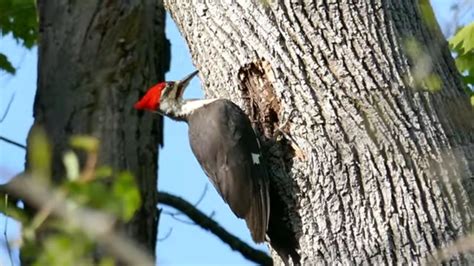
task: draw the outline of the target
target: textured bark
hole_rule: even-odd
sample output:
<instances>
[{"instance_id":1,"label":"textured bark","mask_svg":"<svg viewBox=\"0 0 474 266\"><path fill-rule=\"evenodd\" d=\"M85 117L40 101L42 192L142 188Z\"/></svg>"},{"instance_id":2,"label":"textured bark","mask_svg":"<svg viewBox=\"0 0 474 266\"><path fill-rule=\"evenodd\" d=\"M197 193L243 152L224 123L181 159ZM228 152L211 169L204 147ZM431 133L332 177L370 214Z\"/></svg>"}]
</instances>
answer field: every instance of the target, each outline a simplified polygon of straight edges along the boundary
<instances>
[{"instance_id":1,"label":"textured bark","mask_svg":"<svg viewBox=\"0 0 474 266\"><path fill-rule=\"evenodd\" d=\"M473 194L471 179L474 171L474 123L473 114L444 39L437 25L428 24L417 1L387 0L358 1L346 0L308 1L213 1L166 0L165 4L188 42L195 63L198 67L207 96L228 98L244 107L253 120L267 147L266 156L270 164L274 193L272 197L272 215L269 233L273 250L273 258L277 262L289 255L303 264L324 263L422 263L437 250L468 232L473 218L472 202ZM441 90L434 93L426 78L431 75L439 78ZM419 51L415 54L410 52L410 43L415 43ZM452 258L459 262L469 258L466 254ZM275 209L274 202L282 205Z\"/></svg>"},{"instance_id":2,"label":"textured bark","mask_svg":"<svg viewBox=\"0 0 474 266\"><path fill-rule=\"evenodd\" d=\"M38 86L34 109L35 124L44 127L54 146L54 155L53 178L57 181L63 177L62 154L68 147L68 140L70 136L78 134L90 134L100 139L99 165L108 165L117 170L129 170L135 174L141 193L143 205L124 229L128 235L143 245L151 254L155 254L158 216L157 207L157 166L158 146L161 141L161 122L151 117L138 114L132 107L134 103L150 84L163 79L169 65L169 45L164 35L164 11L161 1L146 0L138 1L39 1L40 27L39 47Z\"/></svg>"}]
</instances>

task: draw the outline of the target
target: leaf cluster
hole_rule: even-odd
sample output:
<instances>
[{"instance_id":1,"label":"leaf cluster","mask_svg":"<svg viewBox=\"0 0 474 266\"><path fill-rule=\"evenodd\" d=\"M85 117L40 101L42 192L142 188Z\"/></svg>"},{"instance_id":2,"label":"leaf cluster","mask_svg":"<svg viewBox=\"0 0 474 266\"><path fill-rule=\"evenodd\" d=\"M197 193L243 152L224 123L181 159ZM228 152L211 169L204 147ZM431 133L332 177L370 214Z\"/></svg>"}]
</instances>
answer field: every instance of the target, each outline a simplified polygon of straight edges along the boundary
<instances>
[{"instance_id":1,"label":"leaf cluster","mask_svg":"<svg viewBox=\"0 0 474 266\"><path fill-rule=\"evenodd\" d=\"M37 18L36 5L34 0L0 0L0 31L1 37L11 33L14 39L27 48L31 48L36 44L38 33L38 22ZM0 53L0 70L3 70L11 74L15 74L15 69L5 54Z\"/></svg>"},{"instance_id":2,"label":"leaf cluster","mask_svg":"<svg viewBox=\"0 0 474 266\"><path fill-rule=\"evenodd\" d=\"M95 138L87 136L76 136L70 139L71 150L64 154L63 161L67 176L61 184L52 185L51 174L51 147L44 131L39 128L33 128L30 139L28 157L30 176L46 186L54 186L55 190L60 193L62 201L68 203L68 208L75 209L79 207L96 210L115 218L115 221L124 222L129 221L141 204L140 193L133 175L126 171L114 171L111 167L105 166L97 167L96 163L99 150L99 141ZM21 242L23 254L29 258L34 258L33 265L91 265L95 263L102 265L114 265L114 261L111 257L103 256L99 262L94 256L97 246L96 240L89 234L80 230L75 224L71 224L51 214L51 208L58 199L51 199L51 203L44 205L32 218L18 208L8 208L1 210L11 217L18 219L22 224L22 231ZM84 167L78 172L80 162L78 153L86 153Z\"/></svg>"},{"instance_id":3,"label":"leaf cluster","mask_svg":"<svg viewBox=\"0 0 474 266\"><path fill-rule=\"evenodd\" d=\"M455 58L455 62L458 69L462 76L463 81L466 85L466 91L470 96L471 100L471 104L474 106L474 43L474 22L473 22L459 29L455 36L450 39L449 42L451 50L456 54Z\"/></svg>"}]
</instances>

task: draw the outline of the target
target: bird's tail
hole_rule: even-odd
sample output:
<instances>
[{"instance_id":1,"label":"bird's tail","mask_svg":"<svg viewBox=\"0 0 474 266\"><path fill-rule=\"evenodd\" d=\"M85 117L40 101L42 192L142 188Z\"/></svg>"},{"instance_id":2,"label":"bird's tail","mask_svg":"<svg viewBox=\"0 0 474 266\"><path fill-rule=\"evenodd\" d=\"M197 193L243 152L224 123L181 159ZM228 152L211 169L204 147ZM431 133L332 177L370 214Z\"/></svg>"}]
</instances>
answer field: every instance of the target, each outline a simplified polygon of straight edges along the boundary
<instances>
[{"instance_id":1,"label":"bird's tail","mask_svg":"<svg viewBox=\"0 0 474 266\"><path fill-rule=\"evenodd\" d=\"M270 214L270 204L269 185L269 181L267 175L264 175L264 178L260 178L254 188L253 198L250 210L245 218L247 225L249 228L253 239L256 243L260 243L265 241L266 232L267 232Z\"/></svg>"}]
</instances>

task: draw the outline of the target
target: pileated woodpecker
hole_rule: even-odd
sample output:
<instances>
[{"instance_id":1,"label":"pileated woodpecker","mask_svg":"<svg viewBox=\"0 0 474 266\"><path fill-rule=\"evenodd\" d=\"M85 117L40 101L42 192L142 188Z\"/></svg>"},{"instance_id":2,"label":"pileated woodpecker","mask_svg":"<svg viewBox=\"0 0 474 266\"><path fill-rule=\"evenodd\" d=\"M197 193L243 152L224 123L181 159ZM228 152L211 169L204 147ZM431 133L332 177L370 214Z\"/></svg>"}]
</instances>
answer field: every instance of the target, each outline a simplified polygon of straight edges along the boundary
<instances>
[{"instance_id":1,"label":"pileated woodpecker","mask_svg":"<svg viewBox=\"0 0 474 266\"><path fill-rule=\"evenodd\" d=\"M236 216L245 219L254 241L258 243L264 241L268 226L270 210L269 183L268 175L262 159L258 140L253 130L249 119L246 115L236 104L226 99L183 99L183 93L190 81L199 71L195 71L179 81L163 82L151 87L134 107L139 110L146 110L159 113L167 116L174 120L187 122L189 126L189 139L192 151L206 174L223 199L230 207Z\"/></svg>"}]
</instances>

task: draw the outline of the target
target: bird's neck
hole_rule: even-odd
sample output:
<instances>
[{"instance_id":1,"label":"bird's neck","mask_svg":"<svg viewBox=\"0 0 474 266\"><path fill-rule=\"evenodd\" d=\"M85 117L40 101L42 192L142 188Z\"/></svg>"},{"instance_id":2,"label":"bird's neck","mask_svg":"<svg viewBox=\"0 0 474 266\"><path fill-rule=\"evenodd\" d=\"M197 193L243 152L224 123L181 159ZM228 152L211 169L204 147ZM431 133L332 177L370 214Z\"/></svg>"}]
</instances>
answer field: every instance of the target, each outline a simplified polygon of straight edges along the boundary
<instances>
[{"instance_id":1,"label":"bird's neck","mask_svg":"<svg viewBox=\"0 0 474 266\"><path fill-rule=\"evenodd\" d=\"M164 114L174 120L181 121L187 121L188 117L198 109L203 107L217 100L218 99L187 99L185 100L169 102L161 103L164 108Z\"/></svg>"}]
</instances>

